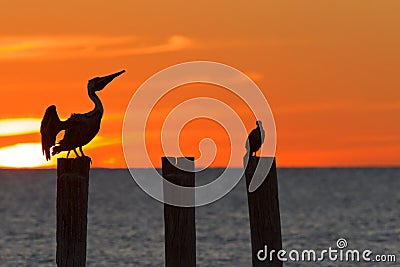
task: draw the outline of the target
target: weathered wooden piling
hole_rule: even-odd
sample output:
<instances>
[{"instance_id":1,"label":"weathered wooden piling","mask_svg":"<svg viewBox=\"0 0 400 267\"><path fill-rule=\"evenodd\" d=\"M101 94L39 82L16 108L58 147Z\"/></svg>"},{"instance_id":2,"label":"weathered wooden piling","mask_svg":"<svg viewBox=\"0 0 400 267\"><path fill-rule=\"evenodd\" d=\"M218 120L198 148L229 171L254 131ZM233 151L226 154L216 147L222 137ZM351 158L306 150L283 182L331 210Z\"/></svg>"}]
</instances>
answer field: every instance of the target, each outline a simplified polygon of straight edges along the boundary
<instances>
[{"instance_id":1,"label":"weathered wooden piling","mask_svg":"<svg viewBox=\"0 0 400 267\"><path fill-rule=\"evenodd\" d=\"M84 267L86 263L87 233L87 221L88 199L89 177L90 164L91 160L89 157L80 157L75 159L65 158L59 158L57 162L57 222L56 239L57 243L56 256L56 262L58 267Z\"/></svg>"},{"instance_id":2,"label":"weathered wooden piling","mask_svg":"<svg viewBox=\"0 0 400 267\"><path fill-rule=\"evenodd\" d=\"M250 157L245 172L247 190L250 224L251 236L252 258L252 267L258 267L265 266L274 267L283 266L283 262L279 261L276 255L278 251L282 249L281 229L278 193L278 185L275 158L267 157ZM264 179L261 185L253 192L249 192L249 186L252 179ZM274 250L272 260L268 253ZM267 255L265 255L265 246L267 246ZM272 160L272 164L270 170L268 167ZM258 256L262 259L261 261ZM258 163L259 167L257 168Z\"/></svg>"},{"instance_id":3,"label":"weathered wooden piling","mask_svg":"<svg viewBox=\"0 0 400 267\"><path fill-rule=\"evenodd\" d=\"M185 207L175 206L168 204L164 204L165 241L165 267L178 267L182 266L189 267L196 267L196 242L195 219L195 207ZM162 157L162 174L165 180L180 186L191 187L195 187L194 158L192 157L180 158ZM188 194L181 191L173 191L164 181L164 201L169 202L174 200L178 200L183 198L193 200L193 205L195 200L194 191ZM184 168L191 171L185 171L178 168Z\"/></svg>"}]
</instances>

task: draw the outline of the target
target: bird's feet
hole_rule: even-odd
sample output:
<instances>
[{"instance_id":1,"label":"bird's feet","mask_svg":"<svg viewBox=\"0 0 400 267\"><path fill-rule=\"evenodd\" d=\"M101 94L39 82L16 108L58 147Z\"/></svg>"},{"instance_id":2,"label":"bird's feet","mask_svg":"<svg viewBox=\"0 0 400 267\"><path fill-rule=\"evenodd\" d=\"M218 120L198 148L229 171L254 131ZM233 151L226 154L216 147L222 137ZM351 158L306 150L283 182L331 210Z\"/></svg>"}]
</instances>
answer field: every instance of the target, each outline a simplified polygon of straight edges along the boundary
<instances>
[{"instance_id":1,"label":"bird's feet","mask_svg":"<svg viewBox=\"0 0 400 267\"><path fill-rule=\"evenodd\" d=\"M81 151L81 156L83 157L87 156L83 153L82 147L79 147L80 153Z\"/></svg>"},{"instance_id":2,"label":"bird's feet","mask_svg":"<svg viewBox=\"0 0 400 267\"><path fill-rule=\"evenodd\" d=\"M76 150L77 149L73 149L73 150L75 154L76 158L79 158L80 156Z\"/></svg>"},{"instance_id":3,"label":"bird's feet","mask_svg":"<svg viewBox=\"0 0 400 267\"><path fill-rule=\"evenodd\" d=\"M90 159L90 164L92 164L92 159L91 158L86 156L83 151L82 147L79 147L79 151L81 152L81 156L79 157L86 157Z\"/></svg>"}]
</instances>

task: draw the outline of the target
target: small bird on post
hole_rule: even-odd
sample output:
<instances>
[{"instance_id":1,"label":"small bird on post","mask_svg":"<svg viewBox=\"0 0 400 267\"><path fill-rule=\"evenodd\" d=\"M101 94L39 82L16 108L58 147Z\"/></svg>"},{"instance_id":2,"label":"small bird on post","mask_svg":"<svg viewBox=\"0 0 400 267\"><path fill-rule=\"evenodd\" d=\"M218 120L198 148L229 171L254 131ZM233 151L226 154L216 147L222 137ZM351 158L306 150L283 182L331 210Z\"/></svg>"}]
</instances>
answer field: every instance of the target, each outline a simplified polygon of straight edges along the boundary
<instances>
[{"instance_id":1,"label":"small bird on post","mask_svg":"<svg viewBox=\"0 0 400 267\"><path fill-rule=\"evenodd\" d=\"M85 156L81 147L87 144L96 136L100 129L100 125L104 110L101 102L96 92L101 90L116 77L124 73L125 69L121 71L107 76L94 78L88 81L88 94L90 99L94 102L95 106L93 110L87 113L81 114L73 114L65 121L60 120L54 105L48 107L42 120L40 129L42 142L42 151L48 161L51 158L50 153L51 148L53 148L51 154L53 156L63 151L68 151L67 158L68 158L70 151L73 150L76 156L80 157L76 150L78 147L83 157ZM61 130L65 130L64 138L56 144L56 136Z\"/></svg>"},{"instance_id":2,"label":"small bird on post","mask_svg":"<svg viewBox=\"0 0 400 267\"><path fill-rule=\"evenodd\" d=\"M248 154L249 152L249 156L256 156L256 153L264 142L265 137L265 133L263 128L262 126L262 122L258 120L256 123L257 127L251 131L249 135L246 144L246 149Z\"/></svg>"}]
</instances>

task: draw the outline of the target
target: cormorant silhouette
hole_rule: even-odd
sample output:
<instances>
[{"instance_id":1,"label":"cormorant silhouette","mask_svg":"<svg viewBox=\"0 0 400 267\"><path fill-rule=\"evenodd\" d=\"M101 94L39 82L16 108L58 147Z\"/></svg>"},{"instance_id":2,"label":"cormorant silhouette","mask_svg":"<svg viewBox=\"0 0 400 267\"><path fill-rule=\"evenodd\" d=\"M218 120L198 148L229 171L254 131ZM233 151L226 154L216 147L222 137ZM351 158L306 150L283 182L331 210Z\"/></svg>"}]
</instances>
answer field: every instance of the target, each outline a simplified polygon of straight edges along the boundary
<instances>
[{"instance_id":1,"label":"cormorant silhouette","mask_svg":"<svg viewBox=\"0 0 400 267\"><path fill-rule=\"evenodd\" d=\"M50 149L53 148L51 155L57 154L63 151L68 151L67 158L68 158L70 151L73 150L76 156L80 157L76 150L78 147L83 157L84 155L82 147L90 142L100 130L100 125L104 110L101 101L95 92L102 90L102 89L116 77L125 72L125 70L107 76L94 78L88 81L88 94L90 99L94 102L95 106L93 110L84 114L73 114L65 121L61 121L57 113L55 105L52 105L47 108L41 123L41 128L40 128L42 143L42 151L48 161L51 158L50 153ZM55 143L57 134L64 129L65 131L64 138L56 145Z\"/></svg>"},{"instance_id":2,"label":"cormorant silhouette","mask_svg":"<svg viewBox=\"0 0 400 267\"><path fill-rule=\"evenodd\" d=\"M253 129L250 133L247 140L246 145L247 153L251 153L248 155L253 156L253 152L255 157L256 156L256 152L260 149L261 146L264 142L265 134L264 130L262 126L262 122L260 121L256 121L257 128Z\"/></svg>"}]
</instances>

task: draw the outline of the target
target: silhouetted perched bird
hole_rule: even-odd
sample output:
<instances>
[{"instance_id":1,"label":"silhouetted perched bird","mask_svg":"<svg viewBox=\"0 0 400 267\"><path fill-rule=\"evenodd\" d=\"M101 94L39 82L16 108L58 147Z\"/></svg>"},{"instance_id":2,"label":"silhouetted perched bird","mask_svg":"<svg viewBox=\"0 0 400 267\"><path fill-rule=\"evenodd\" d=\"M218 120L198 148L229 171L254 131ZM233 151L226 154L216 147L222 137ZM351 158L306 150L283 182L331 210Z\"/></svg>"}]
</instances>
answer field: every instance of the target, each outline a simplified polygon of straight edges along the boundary
<instances>
[{"instance_id":1,"label":"silhouetted perched bird","mask_svg":"<svg viewBox=\"0 0 400 267\"><path fill-rule=\"evenodd\" d=\"M75 148L79 148L82 155L80 156L84 156L82 147L90 142L96 135L100 129L100 125L104 110L101 101L95 92L101 90L116 77L125 72L124 70L104 77L97 77L88 81L88 95L95 105L93 110L84 114L72 114L70 118L65 121L60 120L54 105L48 107L41 123L42 151L48 161L51 157L50 154L50 150L53 146L52 153L53 156L63 151L68 151L67 159L72 149L77 157L80 157ZM64 129L65 131L64 138L56 145L55 143L57 134Z\"/></svg>"},{"instance_id":2,"label":"silhouetted perched bird","mask_svg":"<svg viewBox=\"0 0 400 267\"><path fill-rule=\"evenodd\" d=\"M260 149L261 146L264 142L265 134L264 130L262 126L262 122L260 121L256 121L257 128L253 129L250 133L247 140L246 145L247 153L251 153L248 155L253 156L253 152L255 157L256 156L256 152Z\"/></svg>"}]
</instances>

